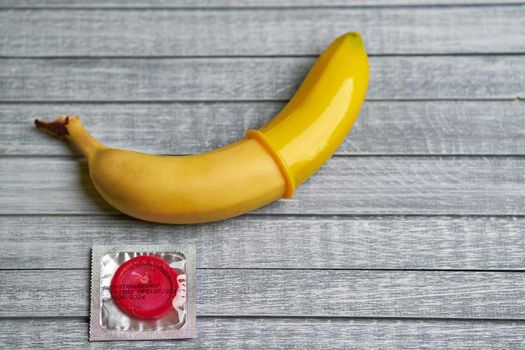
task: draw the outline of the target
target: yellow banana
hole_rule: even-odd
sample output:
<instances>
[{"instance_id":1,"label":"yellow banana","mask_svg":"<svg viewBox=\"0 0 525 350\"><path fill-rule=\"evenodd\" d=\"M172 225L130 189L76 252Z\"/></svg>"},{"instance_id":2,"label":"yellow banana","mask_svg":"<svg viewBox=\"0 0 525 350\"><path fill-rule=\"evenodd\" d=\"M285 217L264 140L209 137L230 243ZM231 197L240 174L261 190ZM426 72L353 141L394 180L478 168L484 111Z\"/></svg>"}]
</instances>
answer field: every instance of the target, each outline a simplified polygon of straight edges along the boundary
<instances>
[{"instance_id":1,"label":"yellow banana","mask_svg":"<svg viewBox=\"0 0 525 350\"><path fill-rule=\"evenodd\" d=\"M93 138L85 129L77 116L63 116L52 122L34 121L38 127L65 137L77 145L87 159L91 178L96 188L107 202L124 213L147 221L182 224L215 221L239 215L263 206L281 197L290 198L296 188L329 159L349 132L356 119L366 94L369 72L367 56L359 33L348 33L335 40L320 56L295 95L278 115L260 130L249 130L244 138L237 142L207 153L187 156L163 156L144 154L132 151L108 148Z\"/></svg>"}]
</instances>

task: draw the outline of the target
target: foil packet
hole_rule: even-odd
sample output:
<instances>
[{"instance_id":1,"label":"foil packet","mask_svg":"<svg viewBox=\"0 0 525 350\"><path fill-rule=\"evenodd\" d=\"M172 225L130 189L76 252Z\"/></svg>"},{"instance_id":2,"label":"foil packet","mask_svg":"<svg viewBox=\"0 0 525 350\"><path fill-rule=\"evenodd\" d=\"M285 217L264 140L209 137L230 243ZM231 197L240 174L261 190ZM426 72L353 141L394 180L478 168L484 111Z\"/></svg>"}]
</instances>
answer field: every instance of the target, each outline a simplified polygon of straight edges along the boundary
<instances>
[{"instance_id":1,"label":"foil packet","mask_svg":"<svg viewBox=\"0 0 525 350\"><path fill-rule=\"evenodd\" d=\"M116 245L112 246L96 246L92 247L90 324L89 341L176 339L192 338L196 336L195 248L187 245L161 245L129 246Z\"/></svg>"}]
</instances>

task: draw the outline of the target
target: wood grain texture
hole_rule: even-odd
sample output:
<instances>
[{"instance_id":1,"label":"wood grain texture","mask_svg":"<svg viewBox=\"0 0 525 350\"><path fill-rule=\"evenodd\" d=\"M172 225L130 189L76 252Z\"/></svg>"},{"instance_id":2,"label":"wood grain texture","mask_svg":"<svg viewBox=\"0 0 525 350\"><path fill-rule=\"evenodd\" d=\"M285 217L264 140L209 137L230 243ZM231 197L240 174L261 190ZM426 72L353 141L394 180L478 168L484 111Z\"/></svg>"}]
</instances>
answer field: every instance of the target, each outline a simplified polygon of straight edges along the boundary
<instances>
[{"instance_id":1,"label":"wood grain texture","mask_svg":"<svg viewBox=\"0 0 525 350\"><path fill-rule=\"evenodd\" d=\"M197 318L198 338L172 343L179 349L306 349L315 344L315 348L320 350L337 348L354 349L401 349L405 350L438 349L496 349L521 350L525 342L525 325L521 322L486 322L407 320L361 319L332 319L240 318ZM88 325L83 319L13 319L5 320L0 319L0 342L9 348L20 350L39 348L56 350L88 347L92 349L108 349L108 342L87 343ZM136 342L117 341L111 343L111 348L127 350L132 348L149 349L158 349L160 345L169 344L149 341ZM26 329L36 330L31 332Z\"/></svg>"},{"instance_id":2,"label":"wood grain texture","mask_svg":"<svg viewBox=\"0 0 525 350\"><path fill-rule=\"evenodd\" d=\"M0 269L45 269L88 268L90 249L93 245L122 244L157 244L180 243L194 244L199 251L198 268L331 269L399 269L522 270L525 265L525 218L500 217L337 217L261 217L247 216L213 224L181 226L149 224L125 217L37 216L1 216L0 221Z\"/></svg>"},{"instance_id":3,"label":"wood grain texture","mask_svg":"<svg viewBox=\"0 0 525 350\"><path fill-rule=\"evenodd\" d=\"M369 7L380 6L384 7L405 6L453 6L476 5L500 5L523 4L523 1L517 0L459 0L351 0L260 0L256 1L246 0L145 0L138 1L130 0L112 0L110 1L98 0L0 0L0 7L19 8L79 8L151 8L226 8L289 8L316 7L320 8L325 7Z\"/></svg>"},{"instance_id":4,"label":"wood grain texture","mask_svg":"<svg viewBox=\"0 0 525 350\"><path fill-rule=\"evenodd\" d=\"M500 7L472 7L416 8L411 10L390 8L367 9L305 9L229 10L163 11L142 9L136 10L40 10L32 11L8 10L0 11L0 22L2 26L0 37L0 56L130 56L287 55L317 55L336 37L350 31L361 32L366 41L367 48L371 54L491 53L525 52L523 39L525 23L525 6L504 6ZM31 23L22 27L18 23Z\"/></svg>"},{"instance_id":5,"label":"wood grain texture","mask_svg":"<svg viewBox=\"0 0 525 350\"><path fill-rule=\"evenodd\" d=\"M259 128L267 122L284 106L284 102L215 102L195 103L81 104L15 104L5 103L0 105L0 155L71 155L71 150L67 145L39 132L34 128L32 121L37 118L51 119L60 114L79 114L90 131L100 140L113 147L133 149L148 153L165 154L185 154L205 152L241 139L247 129ZM364 106L351 134L345 140L337 152L338 155L525 155L525 101L386 101L368 101Z\"/></svg>"},{"instance_id":6,"label":"wood grain texture","mask_svg":"<svg viewBox=\"0 0 525 350\"><path fill-rule=\"evenodd\" d=\"M0 100L7 101L169 101L180 100L191 101L208 100L285 100L291 97L314 62L314 58L209 58L187 59L0 59ZM525 60L520 56L434 56L430 57L371 57L370 62L371 74L367 96L368 100L381 99L514 99L525 95Z\"/></svg>"},{"instance_id":7,"label":"wood grain texture","mask_svg":"<svg viewBox=\"0 0 525 350\"><path fill-rule=\"evenodd\" d=\"M360 0L349 2L340 0L174 1L0 0L0 295L0 348L108 348L108 343L87 343L89 248L94 244L192 243L198 248L198 339L176 343L181 348L282 349L384 348L389 349L523 349L525 345L525 167L524 148L525 44L525 3L521 1L465 0ZM109 145L157 153L183 154L207 151L238 139L246 129L260 127L289 99L318 55L333 38L350 29L363 32L371 56L371 88L359 122L336 156L289 201L279 201L252 214L219 223L185 226L149 224L117 213L105 203L92 187L85 162L62 143L37 132L30 122L35 118L50 118L58 114L81 114L90 130ZM111 348L160 348L161 342L115 342Z\"/></svg>"},{"instance_id":8,"label":"wood grain texture","mask_svg":"<svg viewBox=\"0 0 525 350\"><path fill-rule=\"evenodd\" d=\"M299 188L294 198L290 200L281 200L255 211L259 214L359 214L374 215L378 214L479 215L525 215L525 159L518 157L393 157L337 157L332 159L304 185ZM87 164L83 161L57 158L15 158L3 158L0 167L0 200L3 204L0 208L0 214L116 214L97 193L92 184L88 174Z\"/></svg>"},{"instance_id":9,"label":"wood grain texture","mask_svg":"<svg viewBox=\"0 0 525 350\"><path fill-rule=\"evenodd\" d=\"M304 270L214 269L197 271L197 308L200 316L354 317L502 319L516 320L525 318L525 274L514 272L378 271L319 270ZM0 317L33 317L88 316L89 270L0 270L0 280L4 283L0 292Z\"/></svg>"}]
</instances>

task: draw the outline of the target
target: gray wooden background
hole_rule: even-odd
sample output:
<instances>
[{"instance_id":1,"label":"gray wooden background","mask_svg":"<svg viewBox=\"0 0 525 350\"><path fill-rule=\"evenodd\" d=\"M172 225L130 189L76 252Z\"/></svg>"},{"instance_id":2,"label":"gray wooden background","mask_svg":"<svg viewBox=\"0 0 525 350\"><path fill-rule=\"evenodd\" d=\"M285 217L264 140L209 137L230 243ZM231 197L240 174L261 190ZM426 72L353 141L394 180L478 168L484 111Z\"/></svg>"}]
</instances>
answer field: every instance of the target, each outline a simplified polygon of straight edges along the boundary
<instances>
[{"instance_id":1,"label":"gray wooden background","mask_svg":"<svg viewBox=\"0 0 525 350\"><path fill-rule=\"evenodd\" d=\"M176 1L0 0L0 347L21 349L128 348L304 348L463 349L478 348L523 349L525 345L525 6L523 1L454 0L340 0ZM371 79L367 102L352 133L331 160L288 201L280 201L245 216L213 224L185 226L147 224L117 213L100 198L90 182L85 161L65 144L34 130L33 118L52 118L59 114L79 114L93 134L107 144L146 152L185 154L210 150L242 137L244 130L261 126L290 98L317 55L337 36L352 29L362 32L370 55ZM193 242L198 250L198 338L191 341L88 343L89 251L93 244Z\"/></svg>"}]
</instances>

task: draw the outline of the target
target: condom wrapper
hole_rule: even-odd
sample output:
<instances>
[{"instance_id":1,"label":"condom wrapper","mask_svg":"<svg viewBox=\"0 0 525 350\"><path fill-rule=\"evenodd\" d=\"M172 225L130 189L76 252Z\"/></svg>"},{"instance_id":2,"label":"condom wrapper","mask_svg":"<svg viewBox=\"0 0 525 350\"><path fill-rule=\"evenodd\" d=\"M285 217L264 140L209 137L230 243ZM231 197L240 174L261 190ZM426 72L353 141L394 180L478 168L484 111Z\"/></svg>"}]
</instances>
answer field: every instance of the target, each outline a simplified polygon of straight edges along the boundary
<instances>
[{"instance_id":1,"label":"condom wrapper","mask_svg":"<svg viewBox=\"0 0 525 350\"><path fill-rule=\"evenodd\" d=\"M90 324L89 341L108 340L143 340L192 338L196 336L195 275L195 248L187 245L93 246L92 251L92 263Z\"/></svg>"}]
</instances>

